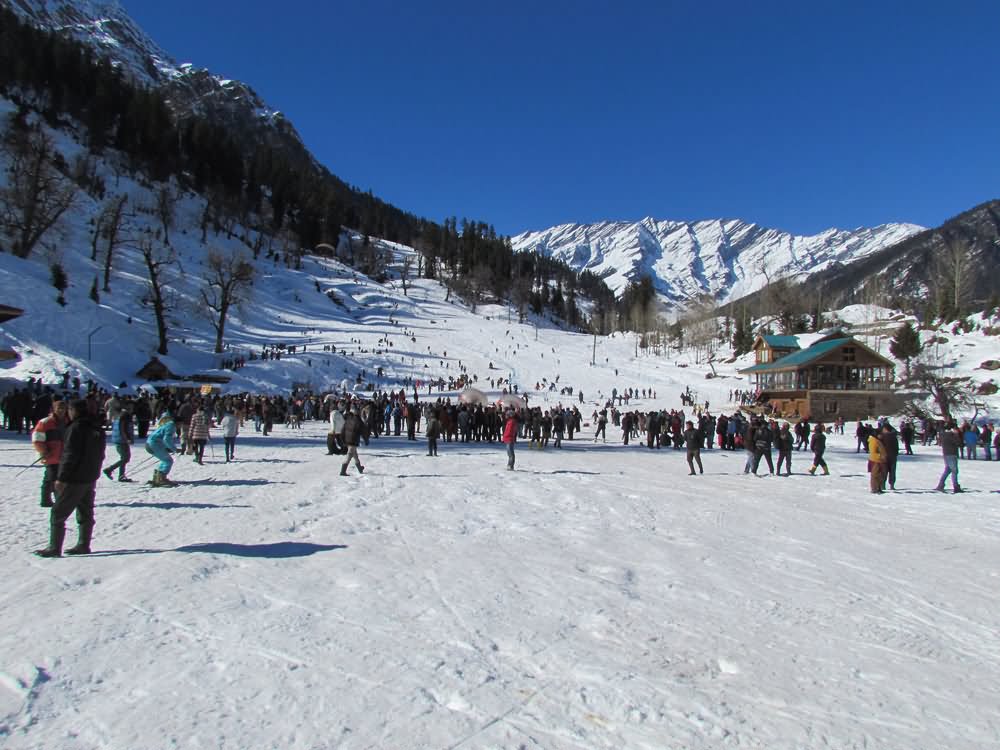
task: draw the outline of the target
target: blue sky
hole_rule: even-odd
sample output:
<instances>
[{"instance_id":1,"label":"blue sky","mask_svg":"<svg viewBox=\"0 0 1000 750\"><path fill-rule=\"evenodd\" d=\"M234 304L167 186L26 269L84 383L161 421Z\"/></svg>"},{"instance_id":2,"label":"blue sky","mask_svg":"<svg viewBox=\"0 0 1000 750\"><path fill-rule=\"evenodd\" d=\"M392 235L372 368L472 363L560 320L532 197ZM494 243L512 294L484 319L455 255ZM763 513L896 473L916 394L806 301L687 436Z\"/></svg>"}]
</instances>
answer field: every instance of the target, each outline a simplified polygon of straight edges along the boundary
<instances>
[{"instance_id":1,"label":"blue sky","mask_svg":"<svg viewBox=\"0 0 1000 750\"><path fill-rule=\"evenodd\" d=\"M931 227L985 200L1000 197L1000 30L1000 2L627 2L361 2L120 0L129 13L174 58L250 84L270 106L285 112L315 156L339 177L408 211L438 221L452 215L492 223L503 235L565 223L607 220L737 218L801 234L903 220Z\"/></svg>"}]
</instances>

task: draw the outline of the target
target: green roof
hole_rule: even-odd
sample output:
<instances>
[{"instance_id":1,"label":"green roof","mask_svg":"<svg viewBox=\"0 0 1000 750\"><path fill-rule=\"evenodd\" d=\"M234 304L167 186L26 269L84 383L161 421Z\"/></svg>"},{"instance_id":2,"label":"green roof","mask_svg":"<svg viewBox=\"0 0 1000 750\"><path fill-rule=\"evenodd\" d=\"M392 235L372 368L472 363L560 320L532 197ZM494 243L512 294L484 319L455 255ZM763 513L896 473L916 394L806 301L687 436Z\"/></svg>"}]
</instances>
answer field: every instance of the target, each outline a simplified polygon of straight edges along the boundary
<instances>
[{"instance_id":1,"label":"green roof","mask_svg":"<svg viewBox=\"0 0 1000 750\"><path fill-rule=\"evenodd\" d=\"M799 349L800 347L796 336L792 335L763 335L762 337L765 343L774 348Z\"/></svg>"},{"instance_id":2,"label":"green roof","mask_svg":"<svg viewBox=\"0 0 1000 750\"><path fill-rule=\"evenodd\" d=\"M839 338L828 340L822 340L805 349L798 350L770 363L762 363L739 371L743 373L750 373L783 370L791 368L796 368L806 365L840 347L855 343L852 338Z\"/></svg>"}]
</instances>

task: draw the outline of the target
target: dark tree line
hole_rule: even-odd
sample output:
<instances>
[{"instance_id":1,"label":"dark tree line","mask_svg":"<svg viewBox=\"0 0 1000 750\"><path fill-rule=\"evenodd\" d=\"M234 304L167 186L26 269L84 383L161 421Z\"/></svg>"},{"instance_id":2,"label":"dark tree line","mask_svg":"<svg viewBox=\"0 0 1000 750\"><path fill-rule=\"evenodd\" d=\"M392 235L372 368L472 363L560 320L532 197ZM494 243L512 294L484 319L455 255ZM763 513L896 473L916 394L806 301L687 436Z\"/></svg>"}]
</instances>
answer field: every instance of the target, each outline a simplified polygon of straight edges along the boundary
<instances>
[{"instance_id":1,"label":"dark tree line","mask_svg":"<svg viewBox=\"0 0 1000 750\"><path fill-rule=\"evenodd\" d=\"M442 281L473 302L509 300L522 311L556 314L575 326L591 325L606 332L615 326L608 313L616 310L614 297L602 280L587 272L578 274L561 262L535 254L514 253L508 238L497 235L493 227L479 221L448 219L441 225L398 209L368 192L352 187L310 160L305 152L264 143L194 114L177 121L159 90L142 88L124 77L120 71L83 44L27 24L6 8L0 8L0 91L23 107L35 108L54 127L67 117L83 124L88 147L93 154L111 148L125 155L131 168L158 182L174 178L183 186L206 196L210 203L202 226L233 227L238 222L271 237L292 232L300 248L311 249L324 242L336 247L344 226L359 232L366 238L376 237L416 247L424 255L422 274ZM577 302L582 297L592 303L589 323Z\"/></svg>"}]
</instances>

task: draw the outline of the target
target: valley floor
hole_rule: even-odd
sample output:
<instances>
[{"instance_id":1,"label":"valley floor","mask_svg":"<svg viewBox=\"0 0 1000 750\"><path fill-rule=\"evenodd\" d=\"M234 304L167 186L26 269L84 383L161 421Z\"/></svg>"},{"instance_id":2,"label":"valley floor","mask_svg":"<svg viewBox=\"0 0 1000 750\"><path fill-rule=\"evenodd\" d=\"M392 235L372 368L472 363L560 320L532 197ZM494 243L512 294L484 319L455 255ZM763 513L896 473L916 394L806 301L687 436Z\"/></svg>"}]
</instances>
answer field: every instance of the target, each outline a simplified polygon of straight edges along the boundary
<instances>
[{"instance_id":1,"label":"valley floor","mask_svg":"<svg viewBox=\"0 0 1000 750\"><path fill-rule=\"evenodd\" d=\"M540 452L519 443L516 471L506 472L502 446L441 443L439 458L426 457L426 443L386 437L360 449L366 473L339 477L339 457L325 455L324 425L308 422L303 430L241 435L234 464L221 463L221 443L203 467L181 456L172 476L191 483L165 490L100 480L94 555L45 561L29 554L47 539L47 516L36 501L40 470L17 472L35 458L26 437L0 432L1 564L8 580L0 597L0 744L11 750L35 748L382 748L924 748L977 749L1000 746L1000 462L962 461L963 495L932 491L943 465L937 448L900 459L898 492L869 495L863 454L855 454L852 436L830 438L831 477L805 476L810 454L795 453L791 478L745 476L743 453L704 452L705 476L688 477L682 452L622 446L585 439ZM138 444L133 468L147 457Z\"/></svg>"}]
</instances>

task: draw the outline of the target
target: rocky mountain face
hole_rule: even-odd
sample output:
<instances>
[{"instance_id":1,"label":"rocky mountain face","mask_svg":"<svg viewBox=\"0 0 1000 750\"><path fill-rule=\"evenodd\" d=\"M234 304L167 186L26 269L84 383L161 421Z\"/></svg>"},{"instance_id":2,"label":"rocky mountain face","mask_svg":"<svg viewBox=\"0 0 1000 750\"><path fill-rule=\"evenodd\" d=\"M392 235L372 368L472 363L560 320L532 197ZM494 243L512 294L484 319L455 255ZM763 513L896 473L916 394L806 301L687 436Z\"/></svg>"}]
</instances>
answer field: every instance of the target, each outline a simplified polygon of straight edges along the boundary
<instances>
[{"instance_id":1,"label":"rocky mountain face","mask_svg":"<svg viewBox=\"0 0 1000 750\"><path fill-rule=\"evenodd\" d=\"M940 298L953 306L956 293L960 308L977 308L1000 295L1000 200L993 200L971 209L933 229L928 229L858 260L849 267L836 267L823 270L810 279L810 284L822 289L830 305L837 306L862 301L873 289L882 293L888 302L895 300L936 304Z\"/></svg>"},{"instance_id":2,"label":"rocky mountain face","mask_svg":"<svg viewBox=\"0 0 1000 750\"><path fill-rule=\"evenodd\" d=\"M117 2L89 0L0 0L5 5L34 25L77 40L94 49L97 54L108 59L122 71L125 76L142 86L159 89L180 122L196 114L222 125L248 143L265 144L288 155L296 162L318 166L290 122L279 112L267 106L251 87L242 82L225 79L188 64L179 64L153 41L129 16Z\"/></svg>"},{"instance_id":3,"label":"rocky mountain face","mask_svg":"<svg viewBox=\"0 0 1000 750\"><path fill-rule=\"evenodd\" d=\"M922 231L922 227L909 224L887 224L872 229L862 228L851 231L832 229L813 236L798 236L738 220L664 221L648 218L638 222L609 222L585 225L563 225L541 231L524 233L511 239L516 251L534 251L563 260L577 270L589 270L603 279L617 293L644 274L651 275L655 288L668 308L681 308L706 295L720 303L746 296L778 278L801 279L826 270L846 266Z\"/></svg>"}]
</instances>

